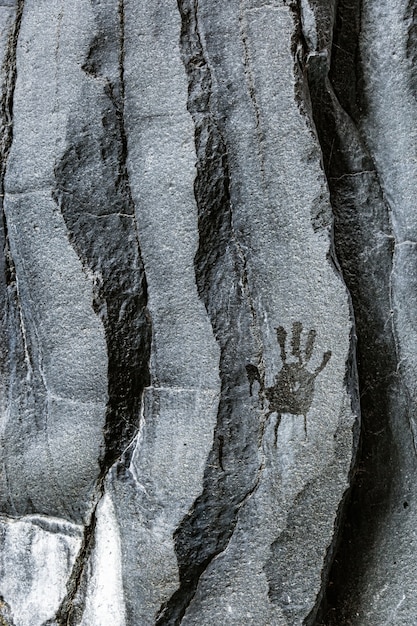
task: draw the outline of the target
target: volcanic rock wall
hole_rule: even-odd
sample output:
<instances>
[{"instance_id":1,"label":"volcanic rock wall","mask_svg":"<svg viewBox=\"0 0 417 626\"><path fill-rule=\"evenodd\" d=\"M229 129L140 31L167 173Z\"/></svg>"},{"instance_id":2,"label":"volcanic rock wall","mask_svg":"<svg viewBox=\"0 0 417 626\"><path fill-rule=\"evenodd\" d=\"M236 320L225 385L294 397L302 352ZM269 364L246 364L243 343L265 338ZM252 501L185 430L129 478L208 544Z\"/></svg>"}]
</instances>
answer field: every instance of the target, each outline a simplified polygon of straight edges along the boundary
<instances>
[{"instance_id":1,"label":"volcanic rock wall","mask_svg":"<svg viewBox=\"0 0 417 626\"><path fill-rule=\"evenodd\" d=\"M1 91L0 112L0 445L0 623L9 626L280 626L412 624L417 615L413 576L417 521L414 506L416 486L417 280L414 192L416 178L416 10L412 1L364 0L10 0L0 2Z\"/></svg>"}]
</instances>

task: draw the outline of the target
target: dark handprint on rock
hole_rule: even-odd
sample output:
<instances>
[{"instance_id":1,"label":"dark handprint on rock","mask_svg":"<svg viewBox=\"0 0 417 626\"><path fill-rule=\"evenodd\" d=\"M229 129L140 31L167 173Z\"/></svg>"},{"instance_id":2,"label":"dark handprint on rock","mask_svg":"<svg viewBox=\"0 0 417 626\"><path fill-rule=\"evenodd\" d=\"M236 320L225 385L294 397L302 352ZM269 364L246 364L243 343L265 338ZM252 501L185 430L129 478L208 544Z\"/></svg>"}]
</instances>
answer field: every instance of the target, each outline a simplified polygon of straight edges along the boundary
<instances>
[{"instance_id":1,"label":"dark handprint on rock","mask_svg":"<svg viewBox=\"0 0 417 626\"><path fill-rule=\"evenodd\" d=\"M295 322L292 329L291 352L296 361L288 362L286 346L287 340L287 331L281 326L276 329L278 343L280 347L281 357L283 364L282 368L275 377L275 384L266 388L257 368L251 364L246 366L250 387L250 395L252 395L252 387L256 380L260 386L260 392L268 402L268 411L266 419L273 413L277 413L277 422L275 428L275 440L282 413L287 413L304 416L304 428L307 433L306 417L313 401L315 380L319 374L326 366L331 356L331 351L325 352L320 365L312 373L306 367L312 356L316 335L315 329L309 331L303 353L301 347L302 323Z\"/></svg>"},{"instance_id":2,"label":"dark handprint on rock","mask_svg":"<svg viewBox=\"0 0 417 626\"><path fill-rule=\"evenodd\" d=\"M301 340L302 326L301 322L294 322L293 327L293 332L291 344L292 354L298 361L287 363L286 342L287 334L284 328L279 326L276 330L278 343L280 347L283 366L280 372L275 376L275 384L265 390L265 396L269 403L269 414L275 412L306 416L312 404L314 392L314 382L319 373L325 368L331 356L330 350L324 354L321 364L312 373L305 368L312 356L316 334L314 330L309 331L303 356L301 349Z\"/></svg>"}]
</instances>

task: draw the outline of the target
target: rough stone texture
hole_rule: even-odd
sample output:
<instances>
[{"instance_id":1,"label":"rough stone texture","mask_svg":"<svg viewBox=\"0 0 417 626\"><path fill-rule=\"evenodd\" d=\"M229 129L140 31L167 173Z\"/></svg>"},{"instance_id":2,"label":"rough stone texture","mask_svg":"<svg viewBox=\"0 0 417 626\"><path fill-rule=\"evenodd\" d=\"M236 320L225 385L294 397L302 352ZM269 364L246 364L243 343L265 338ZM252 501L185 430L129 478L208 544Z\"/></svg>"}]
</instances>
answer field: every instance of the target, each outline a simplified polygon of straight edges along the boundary
<instances>
[{"instance_id":1,"label":"rough stone texture","mask_svg":"<svg viewBox=\"0 0 417 626\"><path fill-rule=\"evenodd\" d=\"M81 547L82 527L50 517L26 516L19 520L9 520L1 525L1 556L0 575L2 590L2 596L6 604L0 608L4 624L9 624L8 618L13 618L10 622L17 626L28 624L40 624L53 617L66 592L66 584L77 555ZM10 615L6 613L6 605L9 609Z\"/></svg>"},{"instance_id":2,"label":"rough stone texture","mask_svg":"<svg viewBox=\"0 0 417 626\"><path fill-rule=\"evenodd\" d=\"M416 106L413 59L415 52L415 8L407 2L350 2L341 0L323 46L309 49L308 72L314 117L321 142L335 220L335 244L337 253L354 306L358 339L358 366L361 391L362 425L361 458L354 484L351 502L330 581L327 606L322 607L323 622L334 624L377 625L414 623L417 615L414 587L416 542L414 497L416 476L415 417L416 377L414 312L416 275L414 233L415 144L412 129ZM318 5L315 14L320 16L322 9ZM333 49L329 43L333 31Z\"/></svg>"},{"instance_id":3,"label":"rough stone texture","mask_svg":"<svg viewBox=\"0 0 417 626\"><path fill-rule=\"evenodd\" d=\"M0 3L0 205L0 411L0 623L10 626L221 626L226 625L287 626L412 624L417 618L414 584L417 403L415 214L416 10L412 2L379 0L177 0L12 0Z\"/></svg>"}]
</instances>

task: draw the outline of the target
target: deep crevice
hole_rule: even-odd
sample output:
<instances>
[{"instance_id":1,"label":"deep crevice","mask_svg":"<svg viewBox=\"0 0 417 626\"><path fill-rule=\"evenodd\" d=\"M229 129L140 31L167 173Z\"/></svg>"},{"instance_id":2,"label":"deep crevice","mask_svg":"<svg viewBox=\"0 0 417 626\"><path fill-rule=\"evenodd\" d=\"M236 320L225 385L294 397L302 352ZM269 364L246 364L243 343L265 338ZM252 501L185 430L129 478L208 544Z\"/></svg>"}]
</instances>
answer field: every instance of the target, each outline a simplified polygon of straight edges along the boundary
<instances>
[{"instance_id":1,"label":"deep crevice","mask_svg":"<svg viewBox=\"0 0 417 626\"><path fill-rule=\"evenodd\" d=\"M323 153L323 159L334 217L334 246L344 279L351 296L355 314L357 338L357 355L362 423L358 458L348 502L339 524L337 545L324 596L315 623L331 625L350 624L359 607L361 590L365 584L368 561L374 540L383 526L393 502L404 499L404 490L393 475L392 468L398 466L399 449L403 443L399 440L398 427L392 420L393 402L397 402L398 421L408 421L405 393L401 386L397 370L398 360L393 329L390 296L394 241L391 228L389 208L385 201L374 163L356 124L367 109L363 94L361 65L359 56L360 0L340 0L337 6L330 70L325 57L316 54L308 59L307 70L314 120Z\"/></svg>"},{"instance_id":2,"label":"deep crevice","mask_svg":"<svg viewBox=\"0 0 417 626\"><path fill-rule=\"evenodd\" d=\"M317 79L321 89L321 81L324 77L327 87L328 57L324 51L331 46L333 33L334 5L326 0L312 0L308 3L315 11L317 41L313 42L303 30L302 0L297 0L289 5L293 15L294 29L292 40L292 52L294 60L295 90L295 98L301 114L305 116L316 141L317 137L316 122L316 110L317 102L312 95ZM330 572L333 564L352 489L348 488L343 495L341 501L330 506L329 515L333 515L335 504L338 504L333 529L333 535L324 556L321 574L321 586L314 605L302 622L304 626L315 626L318 614L322 615L322 608L326 603ZM350 338L350 348L346 366L346 373L344 382L353 412L357 419L352 431L352 458L346 484L351 485L355 475L360 437L360 405L357 364L357 347L353 306L350 306L352 327ZM280 561L291 562L298 529L296 523L293 530L284 532L271 546L273 556L264 567L268 574L269 586L269 597L275 602L281 599L281 593L288 581L282 580L275 564ZM315 231L325 228L330 230L331 235L330 246L327 258L337 276L343 280L344 273L339 260L334 234L334 222L332 214L319 206L312 209L312 226ZM304 582L303 573L297 571L299 560L294 565L295 576L299 576L296 588L289 586L288 591L293 601L288 606L283 602L281 608L291 623L297 623L304 610L302 599ZM307 485L303 493L308 494L308 488L317 493L324 492L326 481L334 473L347 471L342 463L338 466L346 451L342 450L338 451L338 437L335 433L335 452L327 477L313 481L312 485ZM296 503L288 516L298 518L305 515L305 509ZM319 93L319 111L324 101ZM323 512L328 505L327 499L322 504ZM309 532L307 525L303 532ZM315 529L311 529L310 533L314 534ZM325 157L322 151L320 156Z\"/></svg>"},{"instance_id":3,"label":"deep crevice","mask_svg":"<svg viewBox=\"0 0 417 626\"><path fill-rule=\"evenodd\" d=\"M67 225L70 240L87 271L94 276L94 310L101 319L105 330L108 356L108 398L104 436L104 448L100 463L101 471L96 490L95 506L84 532L83 542L67 584L67 593L52 624L63 626L77 626L83 616L88 573L86 567L94 546L97 508L104 494L106 477L109 470L129 447L138 431L140 411L144 388L150 384L151 320L147 305L148 298L146 277L140 249L134 202L132 197L127 168L127 139L124 122L124 99L125 95L124 74L124 0L118 0L116 22L99 7L96 13L97 31L82 69L88 75L102 85L101 110L101 122L99 126L88 125L80 129L75 120L70 121L67 130L68 149L55 168L57 190L54 196ZM102 172L102 177L97 177L97 170Z\"/></svg>"},{"instance_id":4,"label":"deep crevice","mask_svg":"<svg viewBox=\"0 0 417 626\"><path fill-rule=\"evenodd\" d=\"M177 0L182 22L180 45L189 83L188 108L195 125L195 141L197 156L197 173L194 189L198 211L199 246L195 258L195 273L199 295L204 303L220 348L221 393L213 446L207 462L202 493L175 532L174 537L180 577L180 587L161 608L156 622L157 626L177 626L181 621L195 593L201 577L214 558L226 548L237 522L238 511L256 487L259 478L260 464L258 445L259 421L255 410L249 411L243 407L249 388L245 366L249 362L260 362L259 341L254 338L256 322L253 318L246 276L246 262L233 231L227 146L212 107L212 76L199 34L197 1L191 0Z\"/></svg>"},{"instance_id":5,"label":"deep crevice","mask_svg":"<svg viewBox=\"0 0 417 626\"><path fill-rule=\"evenodd\" d=\"M404 17L407 23L407 31L406 55L410 65L410 73L409 90L415 99L417 96L417 7L414 0L409 0Z\"/></svg>"},{"instance_id":6,"label":"deep crevice","mask_svg":"<svg viewBox=\"0 0 417 626\"><path fill-rule=\"evenodd\" d=\"M0 140L0 192L1 204L3 204L4 192L4 182L6 171L8 158L12 144L13 138L13 105L17 74L16 61L16 54L17 46L23 14L24 6L24 0L19 0L17 4L16 14L12 30L9 36L7 53L3 67L5 77L0 106L1 133Z\"/></svg>"}]
</instances>

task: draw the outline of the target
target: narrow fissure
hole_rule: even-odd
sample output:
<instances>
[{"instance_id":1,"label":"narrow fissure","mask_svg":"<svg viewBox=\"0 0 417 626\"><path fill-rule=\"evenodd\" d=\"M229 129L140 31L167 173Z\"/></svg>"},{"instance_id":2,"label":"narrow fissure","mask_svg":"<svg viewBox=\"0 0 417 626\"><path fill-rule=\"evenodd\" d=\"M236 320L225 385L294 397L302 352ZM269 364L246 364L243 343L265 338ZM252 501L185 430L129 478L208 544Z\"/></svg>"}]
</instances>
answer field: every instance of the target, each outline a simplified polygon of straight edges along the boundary
<instances>
[{"instance_id":1,"label":"narrow fissure","mask_svg":"<svg viewBox=\"0 0 417 626\"><path fill-rule=\"evenodd\" d=\"M100 489L101 494L96 503L89 522L84 528L83 541L67 583L67 593L63 599L54 618L45 622L42 626L78 626L81 622L82 617L84 610L84 598L80 591L83 585L86 581L86 564L94 546L97 507L103 492L103 480L101 480Z\"/></svg>"},{"instance_id":2,"label":"narrow fissure","mask_svg":"<svg viewBox=\"0 0 417 626\"><path fill-rule=\"evenodd\" d=\"M207 311L221 351L220 360L221 393L213 446L207 462L202 492L174 535L180 578L180 587L162 608L156 622L157 626L174 626L180 623L194 595L201 577L215 557L225 549L234 531L239 509L256 487L260 463L258 446L259 422L255 409L249 412L243 404L250 391L245 366L249 362L259 362L259 348L245 280L245 261L233 234L229 184L229 168L226 144L212 110L212 82L211 71L204 53L198 26L198 3L193 0L177 0L182 21L181 50L189 82L188 108L195 125L195 140L197 156L197 173L194 189L198 211L199 247L195 257L195 272L198 291Z\"/></svg>"},{"instance_id":3,"label":"narrow fissure","mask_svg":"<svg viewBox=\"0 0 417 626\"><path fill-rule=\"evenodd\" d=\"M390 296L394 241L391 228L389 209L385 201L374 163L356 124L365 110L358 39L360 30L360 0L340 0L337 6L330 67L326 55L314 54L307 59L307 73L314 120L322 150L324 167L329 187L334 219L334 247L354 308L357 338L357 361L362 421L359 452L350 495L340 522L338 541L324 595L315 623L333 626L350 623L358 608L361 590L364 586L371 548L378 533L383 527L392 502L398 495L398 485L392 469L398 466L399 442L398 425L393 424L392 414L394 402L401 420L407 421L407 401L397 373L398 362L392 324L392 316Z\"/></svg>"},{"instance_id":4,"label":"narrow fissure","mask_svg":"<svg viewBox=\"0 0 417 626\"><path fill-rule=\"evenodd\" d=\"M10 301L17 301L16 282L16 274L13 260L11 255L6 216L4 211L5 178L7 167L7 163L13 140L13 104L17 73L16 64L16 51L23 13L24 5L24 0L18 2L13 28L9 36L8 47L4 63L3 70L5 77L0 105L0 199L2 215L1 229L4 264L4 277L6 288L10 287L14 293Z\"/></svg>"},{"instance_id":5,"label":"narrow fissure","mask_svg":"<svg viewBox=\"0 0 417 626\"><path fill-rule=\"evenodd\" d=\"M13 141L13 115L14 99L17 76L17 48L25 4L25 0L19 0L16 5L13 25L9 35L6 54L2 69L4 80L0 103L0 202L1 208L0 243L3 253L0 260L1 282L0 314L1 326L0 330L2 345L8 348L1 351L0 364L4 389L3 396L9 405L13 402L19 402L22 408L35 395L32 388L35 377L41 383L41 378L32 360L32 350L28 344L25 329L25 320L20 297L15 265L10 244L7 219L4 206L5 190L5 180L9 156ZM29 501L25 510L21 510L12 499L11 490L8 488L8 501L3 504L6 513L15 516L32 511L32 506ZM20 395L18 400L12 397L13 385L24 387L25 393ZM3 469L6 481L8 481L8 468L4 464Z\"/></svg>"},{"instance_id":6,"label":"narrow fissure","mask_svg":"<svg viewBox=\"0 0 417 626\"><path fill-rule=\"evenodd\" d=\"M3 205L4 191L4 182L7 166L7 162L13 139L13 104L17 73L16 64L16 52L24 8L24 0L18 0L15 19L12 31L9 37L8 48L3 68L5 78L2 96L0 103L0 121L1 125L0 148L0 180L1 202Z\"/></svg>"}]
</instances>

